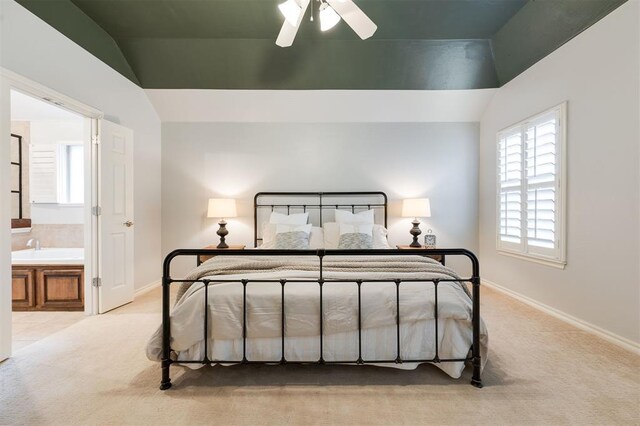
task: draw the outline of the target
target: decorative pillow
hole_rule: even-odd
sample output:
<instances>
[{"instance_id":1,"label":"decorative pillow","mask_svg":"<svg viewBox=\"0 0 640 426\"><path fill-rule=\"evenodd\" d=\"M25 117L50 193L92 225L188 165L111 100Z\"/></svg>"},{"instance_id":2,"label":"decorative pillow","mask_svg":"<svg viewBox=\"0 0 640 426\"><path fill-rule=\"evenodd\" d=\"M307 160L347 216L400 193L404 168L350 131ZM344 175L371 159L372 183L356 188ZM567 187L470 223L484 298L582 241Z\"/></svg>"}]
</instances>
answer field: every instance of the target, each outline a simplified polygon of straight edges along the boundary
<instances>
[{"instance_id":1,"label":"decorative pillow","mask_svg":"<svg viewBox=\"0 0 640 426\"><path fill-rule=\"evenodd\" d=\"M333 222L324 223L323 229L324 233L324 249L334 249L338 248L340 236L340 224ZM373 239L373 249L389 249L391 248L387 240L387 230L382 225L374 224L372 229Z\"/></svg>"},{"instance_id":2,"label":"decorative pillow","mask_svg":"<svg viewBox=\"0 0 640 426\"><path fill-rule=\"evenodd\" d=\"M362 223L373 224L375 223L374 218L375 213L373 209L369 209L355 214L344 210L334 210L334 215L336 223Z\"/></svg>"},{"instance_id":3,"label":"decorative pillow","mask_svg":"<svg viewBox=\"0 0 640 426\"><path fill-rule=\"evenodd\" d=\"M269 223L273 224L294 225L303 225L307 224L309 215L309 212L293 214L288 215L276 212L272 212L270 216Z\"/></svg>"},{"instance_id":4,"label":"decorative pillow","mask_svg":"<svg viewBox=\"0 0 640 426\"><path fill-rule=\"evenodd\" d=\"M263 223L261 235L262 239L262 242L259 248L264 249L275 249L276 230L278 225L269 223ZM324 247L324 234L322 228L312 226L309 239L309 249L320 249Z\"/></svg>"},{"instance_id":5,"label":"decorative pillow","mask_svg":"<svg viewBox=\"0 0 640 426\"><path fill-rule=\"evenodd\" d=\"M340 236L338 246L339 249L373 249L373 224L340 224Z\"/></svg>"},{"instance_id":6,"label":"decorative pillow","mask_svg":"<svg viewBox=\"0 0 640 426\"><path fill-rule=\"evenodd\" d=\"M310 236L312 225L308 224L306 225L297 226L287 225L276 225L276 231L274 249L309 249Z\"/></svg>"}]
</instances>

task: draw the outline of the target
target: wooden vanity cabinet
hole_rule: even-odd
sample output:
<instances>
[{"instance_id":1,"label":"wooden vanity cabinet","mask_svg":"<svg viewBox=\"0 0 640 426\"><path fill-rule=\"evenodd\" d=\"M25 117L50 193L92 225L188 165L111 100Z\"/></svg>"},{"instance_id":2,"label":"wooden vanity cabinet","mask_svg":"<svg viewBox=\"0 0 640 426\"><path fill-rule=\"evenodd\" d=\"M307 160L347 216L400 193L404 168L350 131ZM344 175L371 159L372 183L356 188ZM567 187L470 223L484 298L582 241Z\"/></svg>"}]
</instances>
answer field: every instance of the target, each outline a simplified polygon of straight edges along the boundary
<instances>
[{"instance_id":1,"label":"wooden vanity cabinet","mask_svg":"<svg viewBox=\"0 0 640 426\"><path fill-rule=\"evenodd\" d=\"M84 307L84 271L82 265L13 265L12 270L12 303L14 311L82 311Z\"/></svg>"}]
</instances>

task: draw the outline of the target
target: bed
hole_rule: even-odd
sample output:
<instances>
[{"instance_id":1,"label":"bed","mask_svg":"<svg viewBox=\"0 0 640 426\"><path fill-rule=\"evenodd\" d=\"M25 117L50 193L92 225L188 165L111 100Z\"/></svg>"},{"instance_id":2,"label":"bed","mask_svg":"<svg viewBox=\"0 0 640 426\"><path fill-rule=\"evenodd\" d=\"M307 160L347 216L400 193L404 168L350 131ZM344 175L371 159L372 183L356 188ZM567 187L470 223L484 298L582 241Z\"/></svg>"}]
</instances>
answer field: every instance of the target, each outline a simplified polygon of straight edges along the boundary
<instances>
[{"instance_id":1,"label":"bed","mask_svg":"<svg viewBox=\"0 0 640 426\"><path fill-rule=\"evenodd\" d=\"M330 229L331 219L343 210L355 215L368 212L380 222L379 228L387 226L387 196L381 192L271 192L255 194L254 202L254 249L232 252L223 250L191 249L176 249L165 258L163 270L163 321L146 346L148 359L161 362L162 375L161 390L171 388L170 367L175 364L195 368L216 364L368 364L412 370L422 363L434 364L453 378L459 378L467 363L473 368L471 384L482 388L481 373L487 358L488 335L480 316L480 284L478 259L467 249L424 249L407 254L383 245L373 249L346 249L332 246L301 249L267 248L265 220L269 213L280 211L288 218L301 211L308 215L308 221ZM470 278L461 278L451 269L425 255L466 256L471 261L473 272ZM195 259L200 255L215 255L182 278L171 277L171 261L178 257L189 256ZM180 286L173 302L170 290L172 286Z\"/></svg>"}]
</instances>

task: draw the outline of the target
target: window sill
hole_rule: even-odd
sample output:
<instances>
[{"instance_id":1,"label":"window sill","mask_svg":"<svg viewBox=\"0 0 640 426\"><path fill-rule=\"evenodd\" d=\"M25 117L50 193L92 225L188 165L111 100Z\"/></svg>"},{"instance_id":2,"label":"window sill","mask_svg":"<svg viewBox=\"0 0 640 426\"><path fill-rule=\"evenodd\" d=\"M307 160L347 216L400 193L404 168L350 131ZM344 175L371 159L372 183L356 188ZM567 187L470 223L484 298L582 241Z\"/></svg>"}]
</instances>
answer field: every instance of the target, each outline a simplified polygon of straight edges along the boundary
<instances>
[{"instance_id":1,"label":"window sill","mask_svg":"<svg viewBox=\"0 0 640 426\"><path fill-rule=\"evenodd\" d=\"M522 260L528 261L539 264L552 267L563 270L566 266L566 261L562 261L539 257L531 255L526 255L521 253L517 253L503 250L504 249L497 249L498 254L515 258Z\"/></svg>"}]
</instances>

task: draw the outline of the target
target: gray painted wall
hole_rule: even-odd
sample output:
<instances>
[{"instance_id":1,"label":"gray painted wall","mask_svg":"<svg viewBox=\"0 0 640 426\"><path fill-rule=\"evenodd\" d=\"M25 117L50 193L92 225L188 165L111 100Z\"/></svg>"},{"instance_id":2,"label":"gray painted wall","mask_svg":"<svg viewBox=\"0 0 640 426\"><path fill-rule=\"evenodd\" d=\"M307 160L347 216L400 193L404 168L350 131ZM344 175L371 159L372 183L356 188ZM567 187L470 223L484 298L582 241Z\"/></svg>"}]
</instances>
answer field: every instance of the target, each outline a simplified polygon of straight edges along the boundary
<instances>
[{"instance_id":1,"label":"gray painted wall","mask_svg":"<svg viewBox=\"0 0 640 426\"><path fill-rule=\"evenodd\" d=\"M639 314L640 310L640 294L639 247L640 219L639 130L638 126L640 89L639 74L639 2L626 3L586 31L500 89L491 102L481 122L480 179L480 251L483 277L499 285L601 329L605 333L620 336L637 345L640 340ZM496 134L499 130L564 101L568 101L568 152L567 267L561 270L501 255L496 250Z\"/></svg>"},{"instance_id":2,"label":"gray painted wall","mask_svg":"<svg viewBox=\"0 0 640 426\"><path fill-rule=\"evenodd\" d=\"M164 254L178 247L198 247L217 242L217 220L206 218L207 199L216 195L238 199L238 218L229 220L229 243L253 244L253 195L260 191L342 191L381 190L387 193L391 202L389 213L390 243L410 243L410 219L400 217L400 199L427 196L431 199L433 217L424 221L422 229L432 228L441 246L478 249L477 234L478 123L166 123L162 124L162 245ZM462 272L468 271L466 262L452 262ZM175 270L183 272L190 267L184 264Z\"/></svg>"}]
</instances>

